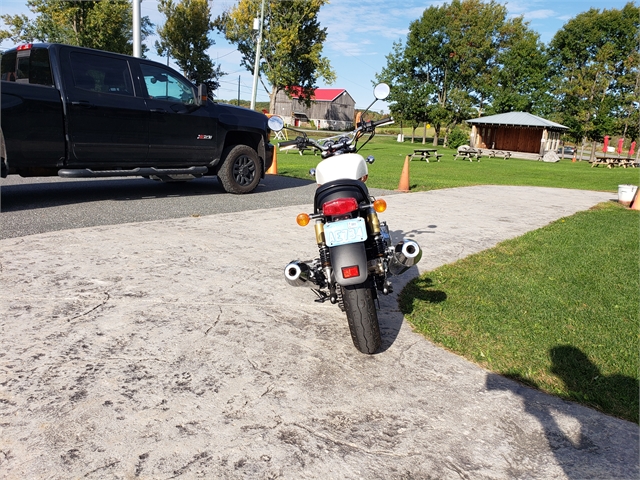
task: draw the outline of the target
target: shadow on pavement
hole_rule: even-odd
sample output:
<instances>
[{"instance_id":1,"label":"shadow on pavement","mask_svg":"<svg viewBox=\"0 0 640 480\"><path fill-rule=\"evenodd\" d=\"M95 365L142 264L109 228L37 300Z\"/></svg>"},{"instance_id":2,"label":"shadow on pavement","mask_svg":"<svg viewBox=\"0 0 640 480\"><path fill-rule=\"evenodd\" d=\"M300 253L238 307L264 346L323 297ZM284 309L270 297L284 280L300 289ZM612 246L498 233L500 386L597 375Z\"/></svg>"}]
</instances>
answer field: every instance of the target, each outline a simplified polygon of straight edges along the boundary
<instances>
[{"instance_id":1,"label":"shadow on pavement","mask_svg":"<svg viewBox=\"0 0 640 480\"><path fill-rule=\"evenodd\" d=\"M156 198L195 197L216 194L226 194L216 177L207 177L184 182L165 183L142 178L79 179L72 180L55 177L20 179L10 178L3 181L1 190L1 210L7 212L60 206L108 200L113 201L124 201ZM314 182L293 178L269 175L262 180L252 195L306 186Z\"/></svg>"},{"instance_id":2,"label":"shadow on pavement","mask_svg":"<svg viewBox=\"0 0 640 480\"><path fill-rule=\"evenodd\" d=\"M569 407L559 411L566 416L572 416L580 427L571 430L560 423L557 409L536 400L537 391L521 384L536 386L529 380L510 375L515 381L490 372L486 379L486 390L500 390L509 391L521 397L526 412L536 418L540 424L549 446L568 479L583 479L590 466L576 462L576 455L586 450L598 453L598 446L590 439L589 430L594 428L590 419L580 415L581 409L569 403ZM552 365L550 370L563 382L566 388L573 396L582 397L582 402L598 406L597 397L608 396L609 392L629 392L637 404L638 380L620 375L603 376L597 366L578 348L567 345L552 347L549 352ZM635 456L635 460L629 463L638 465L639 452L630 445L628 454ZM600 384L595 392L594 385L597 382ZM638 472L630 473L636 479Z\"/></svg>"}]
</instances>

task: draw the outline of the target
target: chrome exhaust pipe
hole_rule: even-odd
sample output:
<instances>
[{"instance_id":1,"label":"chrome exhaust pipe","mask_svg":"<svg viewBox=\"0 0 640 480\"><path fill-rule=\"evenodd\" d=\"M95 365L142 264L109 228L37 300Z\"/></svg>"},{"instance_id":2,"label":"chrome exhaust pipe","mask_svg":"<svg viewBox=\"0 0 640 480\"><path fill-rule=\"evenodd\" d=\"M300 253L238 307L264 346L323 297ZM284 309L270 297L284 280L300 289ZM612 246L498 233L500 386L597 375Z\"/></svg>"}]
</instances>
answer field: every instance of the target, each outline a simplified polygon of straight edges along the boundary
<instances>
[{"instance_id":1,"label":"chrome exhaust pipe","mask_svg":"<svg viewBox=\"0 0 640 480\"><path fill-rule=\"evenodd\" d=\"M420 260L422 255L422 251L418 243L414 241L406 239L397 244L391 256L389 263L389 272L393 275L399 275L403 273L411 267L417 264Z\"/></svg>"},{"instance_id":2,"label":"chrome exhaust pipe","mask_svg":"<svg viewBox=\"0 0 640 480\"><path fill-rule=\"evenodd\" d=\"M305 263L300 261L295 261L290 263L285 267L284 271L284 275L286 280L288 284L295 287L304 286L310 281L310 270L309 266Z\"/></svg>"}]
</instances>

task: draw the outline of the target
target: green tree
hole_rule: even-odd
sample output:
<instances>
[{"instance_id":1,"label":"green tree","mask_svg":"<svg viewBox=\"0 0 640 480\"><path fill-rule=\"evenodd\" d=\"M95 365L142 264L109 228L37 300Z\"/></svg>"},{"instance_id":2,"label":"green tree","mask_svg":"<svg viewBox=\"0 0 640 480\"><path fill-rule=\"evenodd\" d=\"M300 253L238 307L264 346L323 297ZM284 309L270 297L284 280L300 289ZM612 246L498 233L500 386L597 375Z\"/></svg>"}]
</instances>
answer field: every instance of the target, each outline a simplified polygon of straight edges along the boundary
<instances>
[{"instance_id":1,"label":"green tree","mask_svg":"<svg viewBox=\"0 0 640 480\"><path fill-rule=\"evenodd\" d=\"M387 63L380 74L376 75L376 81L388 83L391 88L390 94L387 100L390 111L397 122L407 122L412 128L412 136L411 143L414 143L415 131L421 124L428 121L428 106L429 96L433 93L434 87L413 75L404 57L402 44L394 41L393 52L386 57ZM424 144L426 139L422 138Z\"/></svg>"},{"instance_id":2,"label":"green tree","mask_svg":"<svg viewBox=\"0 0 640 480\"><path fill-rule=\"evenodd\" d=\"M10 39L16 43L38 41L69 44L104 50L119 53L132 54L133 50L132 37L132 5L130 0L67 1L63 0L28 0L26 4L35 17L31 20L25 14L13 15L5 15L1 17L8 29L0 31L0 40ZM153 24L145 16L142 20L142 37L144 38L152 32ZM143 44L143 52L147 48Z\"/></svg>"},{"instance_id":3,"label":"green tree","mask_svg":"<svg viewBox=\"0 0 640 480\"><path fill-rule=\"evenodd\" d=\"M592 8L567 22L551 41L549 51L554 77L553 93L560 111L558 120L570 127L571 135L575 141L601 141L605 135L628 134L638 136L638 81L640 61L639 47L640 7L629 2L622 9L601 10ZM595 142L593 144L591 156L595 155Z\"/></svg>"},{"instance_id":4,"label":"green tree","mask_svg":"<svg viewBox=\"0 0 640 480\"><path fill-rule=\"evenodd\" d=\"M529 93L540 87L538 80L545 75L537 75L528 81L531 72L523 68L517 68L518 55L512 49L515 45L522 51L521 55L536 57L535 65L544 64L537 35L530 31L528 26L521 18L507 19L506 7L492 0L486 3L479 0L454 0L449 4L428 7L420 18L411 23L404 48L400 48L403 60L395 62L405 71L401 77L416 83L424 83L434 86L427 102L427 117L435 128L434 145L436 145L442 129L448 132L465 119L489 109L496 100L499 108L527 107L532 110L533 106L523 101ZM388 63L388 68L393 69L397 65Z\"/></svg>"},{"instance_id":5,"label":"green tree","mask_svg":"<svg viewBox=\"0 0 640 480\"><path fill-rule=\"evenodd\" d=\"M157 29L157 33L160 38L155 45L159 55L168 54L174 58L187 77L196 82L206 84L210 90L215 90L219 86L218 78L223 75L219 66L215 67L213 62L206 52L215 42L208 36L213 28L213 23L210 19L210 8L207 0L180 0L176 3L172 0L159 0L158 9L166 18L165 24Z\"/></svg>"},{"instance_id":6,"label":"green tree","mask_svg":"<svg viewBox=\"0 0 640 480\"><path fill-rule=\"evenodd\" d=\"M326 28L321 28L317 16L320 9L328 0L267 0L265 12L259 71L260 79L270 97L270 113L274 111L275 100L277 93L284 90L291 94L290 87L301 87L301 99L309 99L319 79L323 78L327 83L332 83L335 78L328 59L322 56L323 43L326 38ZM229 42L236 45L242 56L241 64L250 71L254 70L257 42L257 35L253 28L253 19L259 17L261 0L240 0L237 5L226 12L216 19L215 24L219 31L223 33ZM262 75L271 87L269 91L265 84Z\"/></svg>"},{"instance_id":7,"label":"green tree","mask_svg":"<svg viewBox=\"0 0 640 480\"><path fill-rule=\"evenodd\" d=\"M495 114L513 111L524 111L545 117L554 111L549 92L549 61L544 44L539 39L539 35L525 26L520 18L516 18L506 24L503 30L505 36L504 41L496 57L496 63L489 73L489 89L492 103L486 108L486 113Z\"/></svg>"}]
</instances>

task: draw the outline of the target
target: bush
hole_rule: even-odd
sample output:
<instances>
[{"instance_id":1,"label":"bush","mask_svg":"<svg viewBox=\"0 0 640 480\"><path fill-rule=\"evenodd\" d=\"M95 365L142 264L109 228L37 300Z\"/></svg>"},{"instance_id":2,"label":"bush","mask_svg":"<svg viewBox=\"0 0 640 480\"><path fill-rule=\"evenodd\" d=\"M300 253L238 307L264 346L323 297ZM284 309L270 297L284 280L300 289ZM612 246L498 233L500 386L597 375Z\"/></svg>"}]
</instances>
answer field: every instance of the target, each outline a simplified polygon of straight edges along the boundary
<instances>
[{"instance_id":1,"label":"bush","mask_svg":"<svg viewBox=\"0 0 640 480\"><path fill-rule=\"evenodd\" d=\"M460 145L468 144L469 140L468 134L461 130L460 128L456 127L449 134L447 138L447 147L450 148L457 149Z\"/></svg>"}]
</instances>

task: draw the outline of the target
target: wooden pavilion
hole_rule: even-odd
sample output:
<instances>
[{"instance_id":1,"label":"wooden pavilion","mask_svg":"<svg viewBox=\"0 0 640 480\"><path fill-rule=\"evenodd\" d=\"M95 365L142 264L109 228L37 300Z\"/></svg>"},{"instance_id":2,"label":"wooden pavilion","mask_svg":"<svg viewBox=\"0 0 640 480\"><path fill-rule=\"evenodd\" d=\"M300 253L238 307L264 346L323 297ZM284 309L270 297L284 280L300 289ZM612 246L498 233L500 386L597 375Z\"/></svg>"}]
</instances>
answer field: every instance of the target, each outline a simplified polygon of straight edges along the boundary
<instances>
[{"instance_id":1,"label":"wooden pavilion","mask_svg":"<svg viewBox=\"0 0 640 480\"><path fill-rule=\"evenodd\" d=\"M551 150L555 151L560 145L560 135L569 128L562 125L525 112L511 112L467 120L466 122L472 126L470 138L470 146L474 148L484 148L500 150L543 154Z\"/></svg>"}]
</instances>

